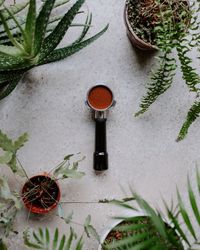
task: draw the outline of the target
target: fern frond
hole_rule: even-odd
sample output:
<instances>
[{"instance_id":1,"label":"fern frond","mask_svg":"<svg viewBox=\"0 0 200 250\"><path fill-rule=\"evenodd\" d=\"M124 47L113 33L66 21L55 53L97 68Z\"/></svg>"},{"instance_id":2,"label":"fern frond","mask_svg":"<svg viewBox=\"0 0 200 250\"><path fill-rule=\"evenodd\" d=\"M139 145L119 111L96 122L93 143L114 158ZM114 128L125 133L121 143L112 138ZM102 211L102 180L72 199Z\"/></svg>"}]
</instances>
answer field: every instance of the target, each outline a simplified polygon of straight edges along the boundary
<instances>
[{"instance_id":1,"label":"fern frond","mask_svg":"<svg viewBox=\"0 0 200 250\"><path fill-rule=\"evenodd\" d=\"M190 91L197 92L198 90L199 89L195 86L200 83L200 77L198 74L196 69L191 66L192 60L192 59L187 56L187 54L190 50L190 49L188 45L186 45L185 41L183 41L180 39L177 44L176 47L178 54L179 60L181 64L181 68L183 75L183 79L184 79L187 86L189 87Z\"/></svg>"},{"instance_id":2,"label":"fern frond","mask_svg":"<svg viewBox=\"0 0 200 250\"><path fill-rule=\"evenodd\" d=\"M191 108L190 109L188 113L185 121L184 124L183 124L178 136L177 141L183 140L187 134L190 127L193 122L199 117L200 111L200 101L195 101Z\"/></svg>"},{"instance_id":3,"label":"fern frond","mask_svg":"<svg viewBox=\"0 0 200 250\"><path fill-rule=\"evenodd\" d=\"M150 105L154 103L158 97L162 94L171 86L173 80L174 74L175 76L176 63L175 59L170 57L170 53L168 50L164 55L159 57L159 66L157 70L153 73L153 71L151 77L151 82L147 84L147 93L142 99L140 105L140 111L135 114L135 116L138 116L144 113L150 106Z\"/></svg>"}]
</instances>

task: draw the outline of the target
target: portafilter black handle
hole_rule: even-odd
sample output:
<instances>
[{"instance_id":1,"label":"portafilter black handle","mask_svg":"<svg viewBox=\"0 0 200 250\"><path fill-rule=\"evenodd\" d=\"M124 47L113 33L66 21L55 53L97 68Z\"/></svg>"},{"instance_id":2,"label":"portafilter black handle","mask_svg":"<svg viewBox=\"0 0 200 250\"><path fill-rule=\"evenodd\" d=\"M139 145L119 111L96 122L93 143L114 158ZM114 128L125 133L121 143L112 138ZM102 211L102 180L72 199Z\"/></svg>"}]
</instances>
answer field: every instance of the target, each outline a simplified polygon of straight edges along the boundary
<instances>
[{"instance_id":1,"label":"portafilter black handle","mask_svg":"<svg viewBox=\"0 0 200 250\"><path fill-rule=\"evenodd\" d=\"M96 118L95 121L96 125L95 126L95 143L94 162L94 170L99 171L104 171L108 169L108 157L106 141L106 118Z\"/></svg>"}]
</instances>

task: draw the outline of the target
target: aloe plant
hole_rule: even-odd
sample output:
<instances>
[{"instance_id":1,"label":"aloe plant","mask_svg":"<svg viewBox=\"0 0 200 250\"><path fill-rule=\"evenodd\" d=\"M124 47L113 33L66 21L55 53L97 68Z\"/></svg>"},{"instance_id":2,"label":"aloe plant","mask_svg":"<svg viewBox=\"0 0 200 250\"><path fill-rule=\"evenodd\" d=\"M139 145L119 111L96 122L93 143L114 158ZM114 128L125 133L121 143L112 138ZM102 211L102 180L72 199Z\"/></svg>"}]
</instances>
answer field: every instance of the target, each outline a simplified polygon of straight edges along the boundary
<instances>
[{"instance_id":1,"label":"aloe plant","mask_svg":"<svg viewBox=\"0 0 200 250\"><path fill-rule=\"evenodd\" d=\"M39 12L37 11L36 0L31 0L23 4L17 4L8 8L2 5L5 1L1 0L0 5L4 7L0 11L0 100L10 94L18 84L24 73L34 67L63 59L77 52L91 43L101 36L107 29L108 25L97 34L85 40L86 33L87 34L92 22L92 15L88 14L80 36L68 46L61 48L56 48L68 30L73 25L72 22L86 0L77 0L73 6L61 17L52 17L51 14L53 9L67 2L66 0L45 0ZM20 18L16 15L28 5L29 5L27 15Z\"/></svg>"}]
</instances>

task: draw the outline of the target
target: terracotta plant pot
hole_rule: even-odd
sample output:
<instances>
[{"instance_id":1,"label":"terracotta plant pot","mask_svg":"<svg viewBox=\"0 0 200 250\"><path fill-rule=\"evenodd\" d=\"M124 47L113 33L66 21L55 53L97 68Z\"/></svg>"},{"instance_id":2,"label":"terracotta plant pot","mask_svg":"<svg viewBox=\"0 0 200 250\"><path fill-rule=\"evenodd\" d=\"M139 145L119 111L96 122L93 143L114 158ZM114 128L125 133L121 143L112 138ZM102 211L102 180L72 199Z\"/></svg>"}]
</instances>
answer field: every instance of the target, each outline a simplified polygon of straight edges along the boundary
<instances>
[{"instance_id":1,"label":"terracotta plant pot","mask_svg":"<svg viewBox=\"0 0 200 250\"><path fill-rule=\"evenodd\" d=\"M133 30L130 24L128 17L128 3L125 4L124 13L124 19L127 32L128 37L133 46L138 48L142 50L149 51L154 51L158 50L157 47L149 43L145 42L137 36L135 32Z\"/></svg>"},{"instance_id":2,"label":"terracotta plant pot","mask_svg":"<svg viewBox=\"0 0 200 250\"><path fill-rule=\"evenodd\" d=\"M49 176L44 174L45 175L38 175L31 178L25 183L22 189L22 199L26 208L32 213L39 214L46 214L48 213L57 207L60 200L61 194L60 189L56 181L54 180Z\"/></svg>"},{"instance_id":3,"label":"terracotta plant pot","mask_svg":"<svg viewBox=\"0 0 200 250\"><path fill-rule=\"evenodd\" d=\"M130 22L129 23L128 10L128 2L126 2L124 10L124 20L127 32L128 37L133 46L139 48L140 50L149 51L156 51L159 49L154 45L153 45L150 43L144 41L136 35L136 34L132 28ZM190 20L186 19L188 20L185 20L186 27L185 31L187 32L188 27L190 22ZM190 5L190 4L188 0L186 0L185 3L189 11Z\"/></svg>"}]
</instances>

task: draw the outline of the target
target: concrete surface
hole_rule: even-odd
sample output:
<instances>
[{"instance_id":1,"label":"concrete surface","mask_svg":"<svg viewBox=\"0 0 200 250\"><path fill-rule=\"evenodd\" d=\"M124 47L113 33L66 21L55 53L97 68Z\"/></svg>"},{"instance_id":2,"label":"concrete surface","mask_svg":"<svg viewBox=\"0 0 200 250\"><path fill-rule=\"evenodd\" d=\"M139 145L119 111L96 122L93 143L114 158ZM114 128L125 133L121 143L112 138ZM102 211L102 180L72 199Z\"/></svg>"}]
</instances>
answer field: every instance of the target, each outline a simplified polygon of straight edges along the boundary
<instances>
[{"instance_id":1,"label":"concrete surface","mask_svg":"<svg viewBox=\"0 0 200 250\"><path fill-rule=\"evenodd\" d=\"M63 196L62 200L67 202L88 201L95 201L106 198L119 198L124 196L123 189L129 194L129 184L155 205L162 206L161 195L167 199L173 197L177 183L182 193L186 197L186 176L189 171L193 180L195 164L199 162L200 131L199 133L200 118L191 128L189 134L183 142L176 143L175 139L194 97L189 93L182 80L180 70L176 75L173 86L141 118L134 118L133 114L137 111L140 99L145 92L145 84L151 67L154 63L153 58L145 53L135 51L131 46L127 38L123 21L123 13L124 1L114 0L87 0L87 5L93 14L93 26L90 31L90 36L109 23L110 27L107 33L97 41L77 54L63 61L31 70L23 79L14 92L7 98L0 103L0 128L14 138L26 131L30 134L29 141L21 151L19 157L30 176L49 170L67 154L79 152L86 156L86 160L81 164L81 170L85 171L86 175L81 181L68 181L61 183ZM109 114L107 129L109 160L109 171L101 175L95 175L92 168L94 145L94 123L91 118L90 112L85 105L86 92L92 85L105 82L115 93L117 105ZM116 207L98 204L71 204L65 203L64 207L66 215L74 210L74 220L83 223L86 216L91 213L93 224L99 233L103 231L105 226L111 221L110 216L116 214ZM16 219L16 229L21 232L24 227L30 226L34 227L47 226L52 230L59 226L61 232L66 232L67 226L57 218L52 216L40 220L36 219L27 219L27 214L23 211ZM23 249L21 234L10 239L10 250ZM96 250L98 246L95 240L86 240L85 250ZM19 189L24 181L16 182L12 174L4 168L3 172L9 174L10 183L14 182ZM76 32L75 27L70 33ZM75 227L80 232L80 227Z\"/></svg>"}]
</instances>

